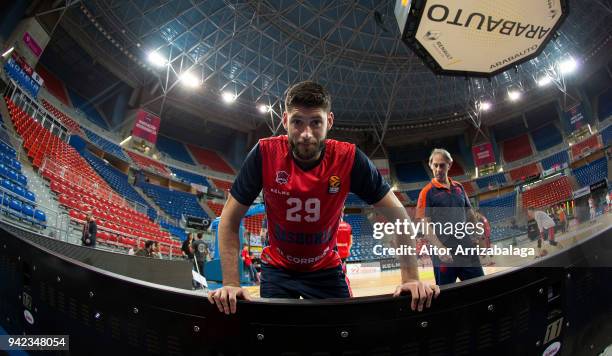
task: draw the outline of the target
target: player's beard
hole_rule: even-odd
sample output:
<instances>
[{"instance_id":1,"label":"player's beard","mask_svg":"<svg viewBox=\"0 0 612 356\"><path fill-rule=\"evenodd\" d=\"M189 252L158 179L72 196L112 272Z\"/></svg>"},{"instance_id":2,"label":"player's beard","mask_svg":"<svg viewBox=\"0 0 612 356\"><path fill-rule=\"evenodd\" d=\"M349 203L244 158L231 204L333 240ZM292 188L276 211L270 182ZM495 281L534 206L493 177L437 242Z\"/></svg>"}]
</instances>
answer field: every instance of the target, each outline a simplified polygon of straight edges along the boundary
<instances>
[{"instance_id":1,"label":"player's beard","mask_svg":"<svg viewBox=\"0 0 612 356\"><path fill-rule=\"evenodd\" d=\"M298 140L290 139L289 140L290 147L294 156L295 157L302 161L311 161L317 158L320 152L324 149L325 145L325 138L322 138L319 142L315 139L311 140L307 146L299 142Z\"/></svg>"}]
</instances>

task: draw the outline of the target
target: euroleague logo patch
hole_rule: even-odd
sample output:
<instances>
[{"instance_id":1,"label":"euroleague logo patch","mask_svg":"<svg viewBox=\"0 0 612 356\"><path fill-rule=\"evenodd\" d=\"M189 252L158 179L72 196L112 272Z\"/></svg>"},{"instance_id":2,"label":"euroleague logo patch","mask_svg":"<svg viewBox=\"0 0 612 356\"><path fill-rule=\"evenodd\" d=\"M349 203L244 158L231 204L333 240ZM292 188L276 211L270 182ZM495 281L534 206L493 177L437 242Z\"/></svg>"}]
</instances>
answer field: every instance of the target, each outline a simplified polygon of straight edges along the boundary
<instances>
[{"instance_id":1,"label":"euroleague logo patch","mask_svg":"<svg viewBox=\"0 0 612 356\"><path fill-rule=\"evenodd\" d=\"M276 177L275 181L279 184L287 184L290 176L287 172L283 171L277 171L276 173Z\"/></svg>"},{"instance_id":2,"label":"euroleague logo patch","mask_svg":"<svg viewBox=\"0 0 612 356\"><path fill-rule=\"evenodd\" d=\"M328 185L328 193L332 194L336 194L340 191L341 183L341 178L335 175L329 178Z\"/></svg>"}]
</instances>

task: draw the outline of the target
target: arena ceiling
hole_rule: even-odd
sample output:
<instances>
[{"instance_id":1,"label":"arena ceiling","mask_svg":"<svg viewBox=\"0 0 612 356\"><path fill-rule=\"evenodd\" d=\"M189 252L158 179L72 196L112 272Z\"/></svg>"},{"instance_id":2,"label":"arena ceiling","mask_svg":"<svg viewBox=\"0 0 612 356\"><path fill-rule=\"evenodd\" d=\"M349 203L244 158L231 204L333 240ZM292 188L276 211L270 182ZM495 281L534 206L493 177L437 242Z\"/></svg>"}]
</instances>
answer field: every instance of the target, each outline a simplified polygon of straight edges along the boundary
<instances>
[{"instance_id":1,"label":"arena ceiling","mask_svg":"<svg viewBox=\"0 0 612 356\"><path fill-rule=\"evenodd\" d=\"M203 119L219 121L236 129L249 131L266 124L273 130L278 123L278 113L282 112L281 99L289 84L311 78L325 84L333 95L333 107L338 125L348 130L373 129L383 136L389 128L404 128L433 121L448 123L464 121L476 101L485 97L496 102L504 102L509 87L518 86L525 91L536 90L538 74L570 55L580 64L587 62L612 35L612 3L608 0L569 1L570 14L539 57L489 79L435 76L400 39L400 34L393 12L395 0L322 1L318 0L265 0L251 1L221 0L179 0L159 1L137 0L93 0L81 2L68 1L68 6L55 2L56 7L39 13L40 17L61 14L59 35L69 35L94 58L116 76L135 88L141 88L142 103L164 115L166 105L189 108L190 114L199 114ZM195 89L185 89L178 79L187 71L203 84ZM154 51L167 61L165 66L155 67L147 58ZM236 95L236 102L230 105L221 102L220 94L226 91ZM256 107L263 104L271 107L271 113L261 114Z\"/></svg>"}]
</instances>

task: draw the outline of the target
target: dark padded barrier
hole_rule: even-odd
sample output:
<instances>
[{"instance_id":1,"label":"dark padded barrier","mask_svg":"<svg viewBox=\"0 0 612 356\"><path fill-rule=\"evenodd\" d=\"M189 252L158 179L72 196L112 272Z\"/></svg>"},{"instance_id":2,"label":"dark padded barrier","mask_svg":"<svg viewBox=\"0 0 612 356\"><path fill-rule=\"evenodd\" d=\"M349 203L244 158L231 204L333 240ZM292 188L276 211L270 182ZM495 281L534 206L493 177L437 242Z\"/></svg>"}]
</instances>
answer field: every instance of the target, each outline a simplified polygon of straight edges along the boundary
<instances>
[{"instance_id":1,"label":"dark padded barrier","mask_svg":"<svg viewBox=\"0 0 612 356\"><path fill-rule=\"evenodd\" d=\"M519 268L444 288L441 296L428 311L420 313L410 311L408 297L396 299L386 296L324 301L289 301L275 300L239 303L239 313L233 316L222 315L201 296L193 292L142 282L97 269L39 246L17 234L0 231L0 322L8 334L70 334L70 355L162 354L167 355L517 355L541 355L559 342L559 355L596 355L612 342L612 269L608 267L612 257L611 229L583 241L564 253L541 260L529 267ZM33 313L34 323L30 324L23 319L25 308ZM563 263L565 268L540 268Z\"/></svg>"}]
</instances>

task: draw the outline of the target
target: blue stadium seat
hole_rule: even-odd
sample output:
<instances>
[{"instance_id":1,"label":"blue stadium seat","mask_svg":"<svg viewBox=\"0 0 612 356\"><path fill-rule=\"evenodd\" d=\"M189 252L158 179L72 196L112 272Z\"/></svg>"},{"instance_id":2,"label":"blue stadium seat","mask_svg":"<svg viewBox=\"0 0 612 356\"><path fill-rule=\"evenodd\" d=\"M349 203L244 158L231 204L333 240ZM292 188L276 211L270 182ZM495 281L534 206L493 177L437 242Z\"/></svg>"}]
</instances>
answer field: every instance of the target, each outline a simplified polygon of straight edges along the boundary
<instances>
[{"instance_id":1,"label":"blue stadium seat","mask_svg":"<svg viewBox=\"0 0 612 356\"><path fill-rule=\"evenodd\" d=\"M541 161L542 166L544 170L547 170L551 168L556 165L562 165L569 162L569 157L567 151L562 151L545 158Z\"/></svg>"},{"instance_id":2,"label":"blue stadium seat","mask_svg":"<svg viewBox=\"0 0 612 356\"><path fill-rule=\"evenodd\" d=\"M418 189L416 190L407 191L406 193L407 195L413 202L417 202L421 189Z\"/></svg>"},{"instance_id":3,"label":"blue stadium seat","mask_svg":"<svg viewBox=\"0 0 612 356\"><path fill-rule=\"evenodd\" d=\"M144 192L163 210L169 215L180 220L183 214L197 217L208 218L208 216L199 204L196 196L190 193L172 190L144 182L140 182L139 185Z\"/></svg>"},{"instance_id":4,"label":"blue stadium seat","mask_svg":"<svg viewBox=\"0 0 612 356\"><path fill-rule=\"evenodd\" d=\"M147 214L151 220L155 220L157 216L156 210L150 206L148 202L129 184L127 175L123 173L111 166L106 164L103 160L86 150L79 153L85 158L92 167L111 187L121 195L125 197L129 200L134 201L147 207Z\"/></svg>"},{"instance_id":5,"label":"blue stadium seat","mask_svg":"<svg viewBox=\"0 0 612 356\"><path fill-rule=\"evenodd\" d=\"M192 165L196 165L186 148L182 143L173 139L163 136L158 136L157 138L156 147L158 150L168 155L172 158L179 161Z\"/></svg>"},{"instance_id":6,"label":"blue stadium seat","mask_svg":"<svg viewBox=\"0 0 612 356\"><path fill-rule=\"evenodd\" d=\"M550 148L555 146L563 142L563 139L560 131L555 125L551 123L535 130L531 132L532 137L537 151L543 151Z\"/></svg>"},{"instance_id":7,"label":"blue stadium seat","mask_svg":"<svg viewBox=\"0 0 612 356\"><path fill-rule=\"evenodd\" d=\"M573 174L575 175L578 182L581 187L590 185L607 178L608 176L608 165L607 158L603 157L586 165L577 168L573 170Z\"/></svg>"},{"instance_id":8,"label":"blue stadium seat","mask_svg":"<svg viewBox=\"0 0 612 356\"><path fill-rule=\"evenodd\" d=\"M357 207L360 206L365 206L369 205L355 194L351 193L349 193L346 199L345 204L347 206Z\"/></svg>"},{"instance_id":9,"label":"blue stadium seat","mask_svg":"<svg viewBox=\"0 0 612 356\"><path fill-rule=\"evenodd\" d=\"M171 172L175 174L178 179L185 181L183 182L198 184L204 186L210 187L210 184L206 178L200 175L176 168L168 166Z\"/></svg>"},{"instance_id":10,"label":"blue stadium seat","mask_svg":"<svg viewBox=\"0 0 612 356\"><path fill-rule=\"evenodd\" d=\"M28 181L26 176L22 174L18 174L18 182L22 184L23 186L27 186Z\"/></svg>"},{"instance_id":11,"label":"blue stadium seat","mask_svg":"<svg viewBox=\"0 0 612 356\"><path fill-rule=\"evenodd\" d=\"M36 196L33 192L26 190L25 195L24 197L30 201L33 202L37 201L36 200Z\"/></svg>"},{"instance_id":12,"label":"blue stadium seat","mask_svg":"<svg viewBox=\"0 0 612 356\"><path fill-rule=\"evenodd\" d=\"M401 163L396 165L397 178L402 182L407 183L413 183L418 182L429 181L430 178L422 162L411 162L409 163Z\"/></svg>"},{"instance_id":13,"label":"blue stadium seat","mask_svg":"<svg viewBox=\"0 0 612 356\"><path fill-rule=\"evenodd\" d=\"M36 209L34 213L34 219L40 223L44 224L46 221L46 214L41 210Z\"/></svg>"},{"instance_id":14,"label":"blue stadium seat","mask_svg":"<svg viewBox=\"0 0 612 356\"><path fill-rule=\"evenodd\" d=\"M22 187L18 185L14 185L13 187L13 191L18 195L21 197L24 197L25 195L25 191Z\"/></svg>"},{"instance_id":15,"label":"blue stadium seat","mask_svg":"<svg viewBox=\"0 0 612 356\"><path fill-rule=\"evenodd\" d=\"M15 199L11 199L9 203L9 207L13 210L17 212L21 213L22 209L22 204L19 200Z\"/></svg>"},{"instance_id":16,"label":"blue stadium seat","mask_svg":"<svg viewBox=\"0 0 612 356\"><path fill-rule=\"evenodd\" d=\"M181 228L164 221L160 221L160 226L165 229L169 231L172 235L177 237L181 240L183 241L183 240L187 239L187 235L184 229Z\"/></svg>"},{"instance_id":17,"label":"blue stadium seat","mask_svg":"<svg viewBox=\"0 0 612 356\"><path fill-rule=\"evenodd\" d=\"M486 188L491 184L494 186L503 186L507 181L503 172L491 175L487 176L476 179L476 183L478 187L482 189Z\"/></svg>"},{"instance_id":18,"label":"blue stadium seat","mask_svg":"<svg viewBox=\"0 0 612 356\"><path fill-rule=\"evenodd\" d=\"M9 207L10 203L12 199L9 195L4 194L2 198L2 205Z\"/></svg>"},{"instance_id":19,"label":"blue stadium seat","mask_svg":"<svg viewBox=\"0 0 612 356\"><path fill-rule=\"evenodd\" d=\"M22 204L22 209L21 211L25 216L34 218L34 208L30 205L26 204Z\"/></svg>"},{"instance_id":20,"label":"blue stadium seat","mask_svg":"<svg viewBox=\"0 0 612 356\"><path fill-rule=\"evenodd\" d=\"M492 223L498 222L515 216L516 206L516 192L512 192L512 193L488 200L484 200L479 203L479 209L484 216Z\"/></svg>"},{"instance_id":21,"label":"blue stadium seat","mask_svg":"<svg viewBox=\"0 0 612 356\"><path fill-rule=\"evenodd\" d=\"M109 153L129 163L129 159L124 152L120 146L106 139L83 127L82 129L86 134L89 139L92 143L100 148L104 151Z\"/></svg>"}]
</instances>

